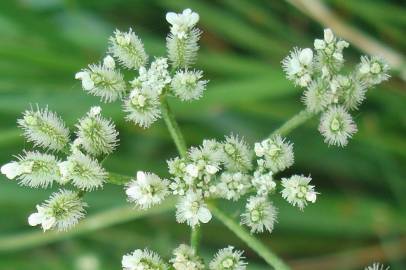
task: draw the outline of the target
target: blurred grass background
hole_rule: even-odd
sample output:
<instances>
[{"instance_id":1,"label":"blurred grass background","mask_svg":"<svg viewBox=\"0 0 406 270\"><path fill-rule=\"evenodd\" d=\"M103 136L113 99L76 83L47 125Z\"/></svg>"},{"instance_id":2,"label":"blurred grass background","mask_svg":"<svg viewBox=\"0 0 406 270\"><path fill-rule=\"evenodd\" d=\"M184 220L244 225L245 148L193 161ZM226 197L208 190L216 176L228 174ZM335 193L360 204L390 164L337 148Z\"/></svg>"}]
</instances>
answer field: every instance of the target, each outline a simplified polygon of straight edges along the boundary
<instances>
[{"instance_id":1,"label":"blurred grass background","mask_svg":"<svg viewBox=\"0 0 406 270\"><path fill-rule=\"evenodd\" d=\"M107 46L107 39L116 27L124 31L131 26L143 40L149 55L165 55L165 38L168 28L164 18L167 10L179 11L188 7L197 11L202 18L198 26L204 30L197 67L204 70L210 82L204 98L194 103L171 103L189 145L199 144L203 138L219 138L232 132L242 135L251 143L264 137L304 107L299 100L301 94L282 74L280 62L293 46L312 47L313 38L322 36L323 25L293 5L302 1L238 0L198 1L168 0L133 1L129 0L2 0L0 6L0 164L4 163L27 147L16 125L16 120L30 104L49 105L50 109L59 112L70 126L93 105L98 103L98 99L85 94L73 74L90 63L97 62L102 58ZM317 120L313 120L293 132L289 137L295 144L296 164L285 174L296 173L311 174L321 194L317 204L310 206L302 213L281 200L275 200L280 212L278 225L272 234L262 236L264 242L295 269L361 269L375 261L385 262L393 269L406 269L406 198L405 83L399 76L405 68L404 64L395 68L391 80L369 92L367 100L355 116L359 130L347 148L341 149L326 146L317 130ZM122 254L147 246L168 257L175 246L189 239L188 227L175 222L173 211L122 223L38 247L22 248L3 241L7 237L38 231L27 226L26 218L38 203L46 199L52 190L38 190L23 188L0 175L0 270L39 269L63 269L86 270L119 269ZM104 112L114 119L120 130L121 147L104 163L109 170L130 175L141 169L167 175L165 160L177 154L162 120L146 131L124 122L119 103L103 105ZM406 10L403 1L349 1L329 0L323 2L341 21L382 43L403 58L405 51ZM270 269L220 223L213 222L203 228L202 252L209 258L218 249L230 244L245 250L250 264L248 269ZM104 190L85 195L90 206L88 217L126 204L122 187L107 185ZM352 47L346 51L347 66L357 64L361 49ZM238 212L230 206L230 212Z\"/></svg>"}]
</instances>

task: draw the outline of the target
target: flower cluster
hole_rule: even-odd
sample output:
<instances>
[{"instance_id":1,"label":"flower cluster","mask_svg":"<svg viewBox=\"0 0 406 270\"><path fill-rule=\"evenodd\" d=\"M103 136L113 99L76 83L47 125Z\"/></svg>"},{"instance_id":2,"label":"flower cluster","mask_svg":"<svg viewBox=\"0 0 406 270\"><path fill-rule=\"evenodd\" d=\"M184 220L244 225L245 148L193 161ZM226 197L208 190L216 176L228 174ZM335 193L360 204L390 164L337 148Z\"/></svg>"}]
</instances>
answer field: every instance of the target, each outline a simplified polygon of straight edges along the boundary
<instances>
[{"instance_id":1,"label":"flower cluster","mask_svg":"<svg viewBox=\"0 0 406 270\"><path fill-rule=\"evenodd\" d=\"M346 73L341 72L344 62L343 49L349 46L347 42L336 37L330 29L324 29L324 39L316 39L314 42L314 52L309 48L302 49L294 48L290 54L282 61L282 66L288 79L294 82L294 84L305 88L304 94L302 99L308 111L312 113L322 113L320 120L319 130L324 138L324 141L330 145L343 146L347 145L348 141L358 129L349 111L357 110L365 98L365 95L368 89L388 79L389 66L381 59L374 56L372 57L362 56L360 65L359 63L352 72Z\"/></svg>"},{"instance_id":2,"label":"flower cluster","mask_svg":"<svg viewBox=\"0 0 406 270\"><path fill-rule=\"evenodd\" d=\"M194 63L196 59L201 31L195 27L199 19L199 15L188 8L179 14L168 12L166 18L171 27L167 39L167 45L168 53L167 57L157 57L150 64L141 39L131 29L127 32L116 30L113 36L109 38L110 43L107 54L102 63L90 65L76 74L75 78L81 80L83 89L90 94L100 97L102 102L113 102L117 100L122 100L123 110L126 114L125 119L144 128L148 127L161 117L161 99L167 95L173 96L183 101L190 101L199 99L202 95L208 81L203 80L203 72L198 70L190 69ZM115 58L122 68L138 71L138 76L128 81L124 78L123 73L115 62Z\"/></svg>"},{"instance_id":3,"label":"flower cluster","mask_svg":"<svg viewBox=\"0 0 406 270\"><path fill-rule=\"evenodd\" d=\"M184 244L182 244L173 250L173 257L169 260L169 264L163 261L159 255L154 252L147 249L142 250L138 249L122 257L122 264L123 270L142 270L146 269L151 270L162 270L173 269L168 267L170 265L176 270L200 270L207 269L202 258L198 256L193 248ZM234 250L234 247L230 246L223 249L219 250L212 260L209 263L209 270L245 270L247 264L244 260L243 253L242 251Z\"/></svg>"},{"instance_id":4,"label":"flower cluster","mask_svg":"<svg viewBox=\"0 0 406 270\"><path fill-rule=\"evenodd\" d=\"M83 192L90 191L102 187L108 175L98 160L113 152L117 145L117 138L118 134L113 123L109 120L101 116L101 107L92 107L88 113L77 122L76 138L71 142L68 129L59 116L47 109L31 109L24 112L22 118L17 121L22 128L27 141L32 142L34 146L43 148L50 151L44 153L37 150L25 151L14 160L1 167L1 173L10 179L16 179L21 185L33 188L46 188L55 184L64 185L71 184L76 191L61 189L57 192L52 194L49 200L42 204L37 206L37 212L29 216L29 224L33 226L41 225L44 230L54 229L61 230L66 230L75 225L84 216L86 203L81 199Z\"/></svg>"}]
</instances>

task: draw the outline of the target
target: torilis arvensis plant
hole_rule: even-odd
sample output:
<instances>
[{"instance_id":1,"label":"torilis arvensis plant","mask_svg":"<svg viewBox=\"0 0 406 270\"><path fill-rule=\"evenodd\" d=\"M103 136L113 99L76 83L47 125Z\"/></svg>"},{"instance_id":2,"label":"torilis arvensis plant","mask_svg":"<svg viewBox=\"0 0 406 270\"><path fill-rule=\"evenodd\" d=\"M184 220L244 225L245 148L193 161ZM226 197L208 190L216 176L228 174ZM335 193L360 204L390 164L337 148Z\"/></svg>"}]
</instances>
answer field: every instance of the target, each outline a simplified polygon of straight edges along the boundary
<instances>
[{"instance_id":1,"label":"torilis arvensis plant","mask_svg":"<svg viewBox=\"0 0 406 270\"><path fill-rule=\"evenodd\" d=\"M330 29L324 30L324 38L314 40L314 48L294 48L281 63L287 77L297 86L304 88L302 100L307 109L293 118L269 137L250 146L240 135L228 135L222 140L206 139L198 146L187 148L166 100L169 95L186 102L202 98L208 81L203 78L203 72L193 68L199 47L198 42L202 32L195 26L199 20L199 14L187 9L179 14L168 12L166 18L170 26L170 32L166 39L167 56L151 58L147 54L141 40L131 28L126 32L116 30L110 38L107 54L101 63L92 64L78 72L75 77L81 81L84 91L98 97L105 103L120 101L126 120L132 124L147 128L160 118L164 118L180 155L167 161L169 176L167 180L151 172L138 171L135 178L126 182L125 193L129 202L145 211L172 196L177 196L176 221L190 226L193 230L191 245L182 244L173 251L173 257L166 261L149 249L138 249L122 257L122 268L128 270L161 270L165 269L188 270L206 269L206 265L196 249L200 224L210 222L215 211L223 221L227 216L214 206L218 200L245 201L245 208L240 216L241 226L247 226L251 233L271 233L276 223L278 211L271 198L280 195L290 204L302 210L310 203L315 203L318 194L311 182L311 177L299 174L279 179L277 174L294 165L293 143L283 136L300 122L316 115L320 115L319 131L328 145L345 146L358 129L350 113L358 109L368 89L388 79L388 65L376 57L361 56L361 62L351 71L341 72L344 63L343 50L350 44L336 37ZM85 217L87 204L84 200L84 194L101 188L114 175L103 169L102 162L116 149L119 139L114 123L103 116L100 106L94 106L78 120L73 136L58 115L47 108L29 108L17 122L24 132L25 138L40 150L25 150L12 161L2 166L0 171L10 179L16 179L20 185L32 188L48 188L54 184L62 187L47 200L36 206L36 211L28 217L28 223L32 226L40 225L43 230L69 230ZM246 269L243 253L229 246L220 250L207 265L211 270L241 270ZM247 244L269 263L276 265L278 261L258 250L257 245ZM121 69L133 71L135 77L125 78ZM258 241L241 228L236 228L253 239ZM226 223L234 221L230 217Z\"/></svg>"}]
</instances>

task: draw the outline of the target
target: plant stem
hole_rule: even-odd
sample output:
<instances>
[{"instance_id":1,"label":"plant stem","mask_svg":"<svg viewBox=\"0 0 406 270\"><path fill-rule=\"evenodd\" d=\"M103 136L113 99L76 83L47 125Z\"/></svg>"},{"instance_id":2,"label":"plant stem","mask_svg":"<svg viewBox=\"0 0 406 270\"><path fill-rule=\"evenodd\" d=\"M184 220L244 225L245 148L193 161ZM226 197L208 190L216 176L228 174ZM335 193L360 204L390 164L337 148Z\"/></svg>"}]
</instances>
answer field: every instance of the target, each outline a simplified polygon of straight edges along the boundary
<instances>
[{"instance_id":1,"label":"plant stem","mask_svg":"<svg viewBox=\"0 0 406 270\"><path fill-rule=\"evenodd\" d=\"M165 95L164 94L161 98L161 106L163 118L165 122L171 136L174 141L174 142L181 157L186 157L187 149L186 144L178 124L176 121L167 101L167 99Z\"/></svg>"},{"instance_id":2,"label":"plant stem","mask_svg":"<svg viewBox=\"0 0 406 270\"><path fill-rule=\"evenodd\" d=\"M191 233L190 243L192 248L194 248L195 252L198 252L198 248L201 238L201 228L198 226L194 226L196 227L192 228Z\"/></svg>"},{"instance_id":3,"label":"plant stem","mask_svg":"<svg viewBox=\"0 0 406 270\"><path fill-rule=\"evenodd\" d=\"M310 112L306 110L302 110L291 118L280 127L276 130L269 136L272 136L278 134L283 136L288 134L297 127L304 123L311 118L317 114Z\"/></svg>"},{"instance_id":4,"label":"plant stem","mask_svg":"<svg viewBox=\"0 0 406 270\"><path fill-rule=\"evenodd\" d=\"M219 220L229 229L235 234L253 250L261 257L271 266L278 270L287 270L291 268L287 265L279 258L273 253L261 242L250 234L247 230L242 227L231 218L226 215L226 214L216 207L210 203L209 207L215 217Z\"/></svg>"},{"instance_id":5,"label":"plant stem","mask_svg":"<svg viewBox=\"0 0 406 270\"><path fill-rule=\"evenodd\" d=\"M0 252L8 252L26 249L48 244L75 236L84 234L133 220L147 216L163 213L173 209L175 205L175 199L170 198L161 204L152 208L148 211L135 210L133 207L126 206L113 209L102 212L85 219L72 229L68 231L61 232L55 231L50 231L46 233L37 230L34 232L22 233L17 235L2 237L0 239Z\"/></svg>"}]
</instances>

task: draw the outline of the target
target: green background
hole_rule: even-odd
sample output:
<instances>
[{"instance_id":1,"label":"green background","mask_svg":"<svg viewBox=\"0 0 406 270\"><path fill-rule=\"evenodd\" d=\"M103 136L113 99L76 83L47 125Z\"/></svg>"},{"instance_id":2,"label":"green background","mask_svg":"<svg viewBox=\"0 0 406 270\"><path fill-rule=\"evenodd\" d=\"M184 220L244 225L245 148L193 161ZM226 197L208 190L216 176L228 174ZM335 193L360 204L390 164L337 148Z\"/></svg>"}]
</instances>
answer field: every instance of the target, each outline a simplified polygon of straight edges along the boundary
<instances>
[{"instance_id":1,"label":"green background","mask_svg":"<svg viewBox=\"0 0 406 270\"><path fill-rule=\"evenodd\" d=\"M73 130L76 119L83 115L91 106L99 103L97 98L86 95L81 89L80 82L74 80L74 73L89 64L101 60L107 47L107 39L116 28L127 30L130 26L141 37L150 56L165 55L165 37L169 28L165 21L166 10L177 11L190 7L200 14L199 26L204 32L197 66L210 81L203 99L192 103L171 103L189 145L197 145L205 138L220 138L231 133L242 135L251 143L261 139L304 107L300 100L301 91L284 78L279 62L293 46L312 47L312 39L322 36L323 26L291 4L298 1L236 0L198 1L174 0L135 1L127 0L18 0L2 0L0 7L0 164L4 164L24 149L29 149L16 126L16 119L32 104L39 104L59 113ZM303 213L279 199L274 199L280 213L274 233L260 236L265 243L295 269L361 269L375 261L384 262L393 269L406 269L406 197L405 84L398 74L406 76L405 65L394 69L390 80L368 92L367 100L355 115L359 130L346 148L327 147L317 129L317 120L313 119L290 134L289 138L294 144L296 163L285 175L296 173L311 174L320 194L317 203L306 208ZM83 270L120 269L121 256L137 248L149 247L167 258L176 245L189 241L189 230L186 225L176 223L173 211L124 222L44 245L26 246L33 232L35 239L46 237L36 228L28 228L27 217L38 203L46 199L52 191L24 188L0 175L0 269L66 269ZM176 155L176 150L161 119L147 131L125 122L119 103L102 105L104 113L113 119L119 128L121 142L118 150L104 163L108 170L131 176L138 170L152 171L164 176L168 176L165 160ZM402 56L405 51L406 10L400 1L348 1L331 0L324 2L342 21L379 41ZM214 221L203 227L202 252L207 260L218 249L230 244L245 250L250 269L269 269L261 260L220 223ZM106 184L104 190L91 193L85 197L90 206L88 216L127 205L122 187ZM358 48L351 47L345 51L347 68L356 64L362 51ZM238 209L224 205L228 212L237 215Z\"/></svg>"}]
</instances>

